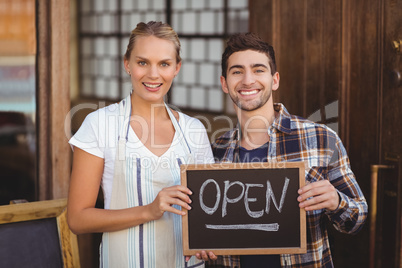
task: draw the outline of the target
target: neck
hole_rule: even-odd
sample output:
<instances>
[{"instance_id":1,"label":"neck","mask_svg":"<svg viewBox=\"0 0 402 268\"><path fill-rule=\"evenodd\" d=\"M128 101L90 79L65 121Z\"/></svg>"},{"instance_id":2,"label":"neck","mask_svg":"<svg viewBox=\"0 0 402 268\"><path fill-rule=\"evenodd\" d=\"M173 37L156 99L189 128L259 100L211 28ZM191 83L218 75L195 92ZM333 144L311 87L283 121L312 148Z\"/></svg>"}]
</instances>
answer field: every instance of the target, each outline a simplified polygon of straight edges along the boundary
<instances>
[{"instance_id":1,"label":"neck","mask_svg":"<svg viewBox=\"0 0 402 268\"><path fill-rule=\"evenodd\" d=\"M269 141L269 136L267 132L269 128L272 124L275 118L275 113L272 101L268 101L266 105L256 110L252 111L244 111L237 108L237 115L239 122L241 130L241 141L240 139L241 146L247 149L253 149L257 148L261 146Z\"/></svg>"},{"instance_id":2,"label":"neck","mask_svg":"<svg viewBox=\"0 0 402 268\"><path fill-rule=\"evenodd\" d=\"M152 119L168 117L168 116L163 100L160 100L162 101L157 103L151 102L147 102L134 96L132 93L131 98L131 115L141 116L143 118L147 120L151 120Z\"/></svg>"}]
</instances>

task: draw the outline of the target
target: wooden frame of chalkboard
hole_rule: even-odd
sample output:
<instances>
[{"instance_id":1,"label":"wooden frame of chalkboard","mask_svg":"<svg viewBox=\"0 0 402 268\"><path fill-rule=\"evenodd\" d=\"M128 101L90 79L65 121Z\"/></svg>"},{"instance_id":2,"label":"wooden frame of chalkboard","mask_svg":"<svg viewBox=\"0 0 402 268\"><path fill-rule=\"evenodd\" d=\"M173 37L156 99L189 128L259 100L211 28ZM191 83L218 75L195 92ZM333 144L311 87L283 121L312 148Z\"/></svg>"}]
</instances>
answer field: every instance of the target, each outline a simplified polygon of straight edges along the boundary
<instances>
[{"instance_id":1,"label":"wooden frame of chalkboard","mask_svg":"<svg viewBox=\"0 0 402 268\"><path fill-rule=\"evenodd\" d=\"M80 267L77 237L70 230L67 224L66 213L67 199L58 199L54 200L42 201L24 203L0 206L0 232L2 239L0 242L0 267L50 267Z\"/></svg>"},{"instance_id":2,"label":"wooden frame of chalkboard","mask_svg":"<svg viewBox=\"0 0 402 268\"><path fill-rule=\"evenodd\" d=\"M181 165L181 184L188 187L193 193L190 197L192 201L191 210L181 209L187 212L182 218L183 249L186 256L194 255L202 250L212 251L217 255L292 254L299 254L306 253L306 217L304 209L299 208L298 195L297 190L305 185L305 167L303 162L294 162L260 163L239 163L197 164Z\"/></svg>"}]
</instances>

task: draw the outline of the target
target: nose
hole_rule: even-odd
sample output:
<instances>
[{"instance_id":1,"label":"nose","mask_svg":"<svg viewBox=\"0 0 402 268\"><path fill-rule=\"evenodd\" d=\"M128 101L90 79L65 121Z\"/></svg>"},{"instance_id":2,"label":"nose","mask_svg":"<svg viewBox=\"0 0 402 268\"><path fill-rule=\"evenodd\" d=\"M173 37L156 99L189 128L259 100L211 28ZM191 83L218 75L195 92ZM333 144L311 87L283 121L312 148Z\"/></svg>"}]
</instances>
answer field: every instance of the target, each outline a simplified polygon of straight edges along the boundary
<instances>
[{"instance_id":1,"label":"nose","mask_svg":"<svg viewBox=\"0 0 402 268\"><path fill-rule=\"evenodd\" d=\"M247 86L250 85L254 84L255 82L255 78L252 72L250 71L245 71L242 81L243 84Z\"/></svg>"},{"instance_id":2,"label":"nose","mask_svg":"<svg viewBox=\"0 0 402 268\"><path fill-rule=\"evenodd\" d=\"M152 79L157 79L159 77L159 73L158 66L154 65L151 65L148 72L148 76Z\"/></svg>"}]
</instances>

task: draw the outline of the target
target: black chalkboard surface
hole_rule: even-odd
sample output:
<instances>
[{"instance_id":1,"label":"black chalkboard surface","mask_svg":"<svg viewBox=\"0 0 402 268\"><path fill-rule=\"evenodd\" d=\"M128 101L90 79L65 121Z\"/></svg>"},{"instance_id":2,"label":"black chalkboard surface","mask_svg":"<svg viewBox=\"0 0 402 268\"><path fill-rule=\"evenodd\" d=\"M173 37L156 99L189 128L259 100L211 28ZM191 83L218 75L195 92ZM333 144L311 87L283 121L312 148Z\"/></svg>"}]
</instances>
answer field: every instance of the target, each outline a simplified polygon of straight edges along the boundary
<instances>
[{"instance_id":1,"label":"black chalkboard surface","mask_svg":"<svg viewBox=\"0 0 402 268\"><path fill-rule=\"evenodd\" d=\"M80 267L78 252L78 246L76 236L69 230L66 219L66 199L59 199L55 200L45 201L0 206L0 267L15 268L27 267L34 268Z\"/></svg>"},{"instance_id":2,"label":"black chalkboard surface","mask_svg":"<svg viewBox=\"0 0 402 268\"><path fill-rule=\"evenodd\" d=\"M271 254L306 253L306 243L305 210L299 208L297 198L297 190L304 185L304 162L281 162L279 163L229 163L181 166L181 178L182 184L188 187L193 193L191 197L191 209L183 218L183 241L184 255L192 255L202 250L211 250L217 255Z\"/></svg>"},{"instance_id":3,"label":"black chalkboard surface","mask_svg":"<svg viewBox=\"0 0 402 268\"><path fill-rule=\"evenodd\" d=\"M44 219L40 220L14 223L5 224L0 226L0 267L63 267L63 263L60 246L60 242L58 236L57 223L55 218L51 219Z\"/></svg>"}]
</instances>

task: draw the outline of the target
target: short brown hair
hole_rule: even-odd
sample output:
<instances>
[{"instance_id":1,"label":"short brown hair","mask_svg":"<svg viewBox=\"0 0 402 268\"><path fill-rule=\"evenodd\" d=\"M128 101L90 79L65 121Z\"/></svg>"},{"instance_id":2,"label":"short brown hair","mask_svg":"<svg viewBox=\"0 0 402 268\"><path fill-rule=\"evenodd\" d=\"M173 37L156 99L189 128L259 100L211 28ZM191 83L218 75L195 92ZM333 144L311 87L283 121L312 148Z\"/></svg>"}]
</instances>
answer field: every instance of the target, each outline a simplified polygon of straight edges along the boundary
<instances>
[{"instance_id":1,"label":"short brown hair","mask_svg":"<svg viewBox=\"0 0 402 268\"><path fill-rule=\"evenodd\" d=\"M227 71L228 65L228 60L231 55L236 52L248 50L252 50L263 53L268 57L272 76L276 71L276 67L275 56L273 47L266 42L261 39L258 35L248 32L250 33L240 33L232 35L227 42L226 48L222 56L221 66L222 70L222 76L226 78Z\"/></svg>"},{"instance_id":2,"label":"short brown hair","mask_svg":"<svg viewBox=\"0 0 402 268\"><path fill-rule=\"evenodd\" d=\"M165 40L170 41L175 45L176 51L176 59L177 63L181 62L180 51L181 45L177 34L172 28L169 24L160 22L151 21L147 23L141 22L137 24L136 29L132 30L126 52L124 55L124 60L129 60L133 48L135 44L136 38L143 36L154 36Z\"/></svg>"}]
</instances>

